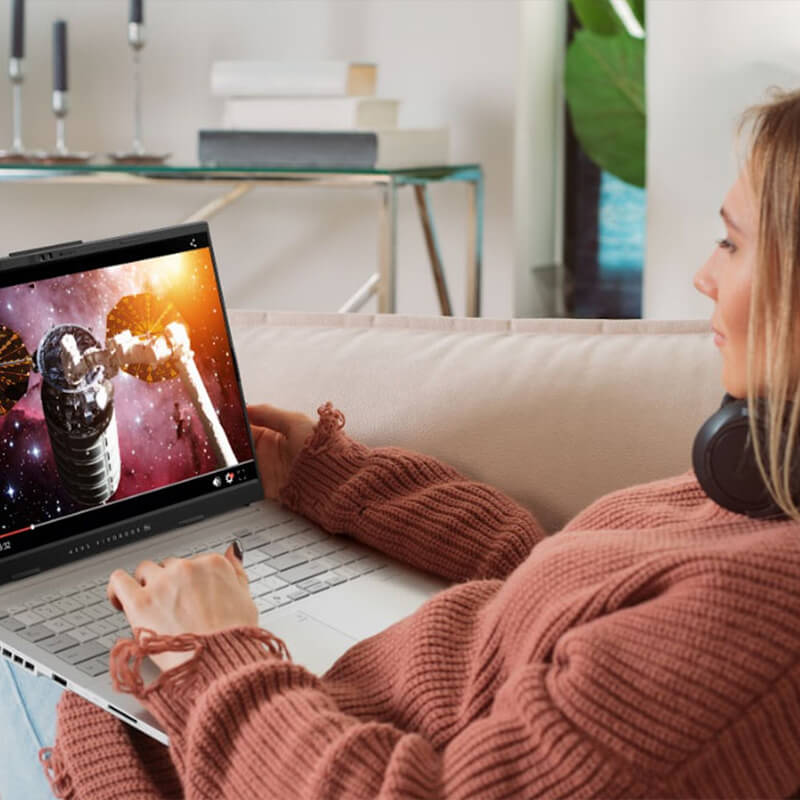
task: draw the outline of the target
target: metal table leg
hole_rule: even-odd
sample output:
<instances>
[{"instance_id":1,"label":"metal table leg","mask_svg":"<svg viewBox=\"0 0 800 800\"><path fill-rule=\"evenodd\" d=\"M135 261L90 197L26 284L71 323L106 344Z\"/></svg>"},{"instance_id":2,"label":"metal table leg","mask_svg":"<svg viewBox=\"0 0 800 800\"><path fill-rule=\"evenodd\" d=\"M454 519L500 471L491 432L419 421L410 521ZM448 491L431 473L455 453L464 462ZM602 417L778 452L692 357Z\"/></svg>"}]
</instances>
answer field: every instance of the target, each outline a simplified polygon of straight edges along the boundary
<instances>
[{"instance_id":1,"label":"metal table leg","mask_svg":"<svg viewBox=\"0 0 800 800\"><path fill-rule=\"evenodd\" d=\"M417 184L414 188L418 209L428 252L430 262L442 315L452 316L452 309L443 268L442 261L435 230L434 223L428 200L427 185Z\"/></svg>"},{"instance_id":2,"label":"metal table leg","mask_svg":"<svg viewBox=\"0 0 800 800\"><path fill-rule=\"evenodd\" d=\"M246 194L253 188L254 183L244 182L238 184L232 189L223 195L208 203L184 221L186 223L201 221L206 220L213 216Z\"/></svg>"},{"instance_id":3,"label":"metal table leg","mask_svg":"<svg viewBox=\"0 0 800 800\"><path fill-rule=\"evenodd\" d=\"M380 219L379 256L379 273L380 279L377 289L378 313L394 313L396 309L396 240L397 218L397 186L393 177L382 188Z\"/></svg>"},{"instance_id":4,"label":"metal table leg","mask_svg":"<svg viewBox=\"0 0 800 800\"><path fill-rule=\"evenodd\" d=\"M357 290L338 310L338 313L345 313L357 311L369 300L372 295L376 293L380 278L379 273L374 273L367 281L364 285Z\"/></svg>"},{"instance_id":5,"label":"metal table leg","mask_svg":"<svg viewBox=\"0 0 800 800\"><path fill-rule=\"evenodd\" d=\"M481 312L482 255L484 189L482 176L474 181L468 182L468 201L469 205L468 224L467 296L466 301L466 316L480 316Z\"/></svg>"}]
</instances>

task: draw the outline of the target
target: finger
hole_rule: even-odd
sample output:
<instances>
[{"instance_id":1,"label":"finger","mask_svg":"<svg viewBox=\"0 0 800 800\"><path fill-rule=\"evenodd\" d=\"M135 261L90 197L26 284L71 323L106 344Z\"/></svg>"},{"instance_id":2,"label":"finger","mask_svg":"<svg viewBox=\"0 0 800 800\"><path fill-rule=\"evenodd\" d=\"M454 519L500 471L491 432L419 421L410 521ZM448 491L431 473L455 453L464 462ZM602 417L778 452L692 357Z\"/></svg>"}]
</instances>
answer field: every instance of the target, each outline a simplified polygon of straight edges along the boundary
<instances>
[{"instance_id":1,"label":"finger","mask_svg":"<svg viewBox=\"0 0 800 800\"><path fill-rule=\"evenodd\" d=\"M268 404L261 404L257 405L248 405L247 408L248 417L251 423L277 431L285 435L288 435L292 413Z\"/></svg>"},{"instance_id":2,"label":"finger","mask_svg":"<svg viewBox=\"0 0 800 800\"><path fill-rule=\"evenodd\" d=\"M188 559L182 559L175 557L168 557L159 562L160 566L166 569L174 563Z\"/></svg>"},{"instance_id":3,"label":"finger","mask_svg":"<svg viewBox=\"0 0 800 800\"><path fill-rule=\"evenodd\" d=\"M112 605L120 611L124 611L137 603L141 596L143 589L139 583L126 572L121 569L117 569L111 574L107 588L107 595Z\"/></svg>"},{"instance_id":4,"label":"finger","mask_svg":"<svg viewBox=\"0 0 800 800\"><path fill-rule=\"evenodd\" d=\"M231 543L226 550L224 554L225 558L231 563L236 572L238 580L245 586L249 586L249 580L242 563L237 556L235 550L233 543Z\"/></svg>"},{"instance_id":5,"label":"finger","mask_svg":"<svg viewBox=\"0 0 800 800\"><path fill-rule=\"evenodd\" d=\"M148 581L152 581L164 568L150 560L143 560L136 568L134 572L134 578L142 585L146 585Z\"/></svg>"}]
</instances>

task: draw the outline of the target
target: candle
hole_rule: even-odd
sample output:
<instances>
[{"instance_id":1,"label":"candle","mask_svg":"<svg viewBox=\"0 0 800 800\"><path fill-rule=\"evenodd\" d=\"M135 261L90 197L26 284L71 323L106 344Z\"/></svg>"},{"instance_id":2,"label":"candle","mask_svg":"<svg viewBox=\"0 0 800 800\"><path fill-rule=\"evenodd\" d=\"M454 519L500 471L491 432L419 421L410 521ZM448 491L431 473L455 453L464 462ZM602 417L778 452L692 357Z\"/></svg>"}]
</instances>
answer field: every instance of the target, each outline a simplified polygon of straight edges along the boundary
<instances>
[{"instance_id":1,"label":"candle","mask_svg":"<svg viewBox=\"0 0 800 800\"><path fill-rule=\"evenodd\" d=\"M11 32L11 57L17 59L22 59L24 56L24 0L13 0L12 9Z\"/></svg>"},{"instance_id":2,"label":"candle","mask_svg":"<svg viewBox=\"0 0 800 800\"><path fill-rule=\"evenodd\" d=\"M54 91L67 91L68 87L67 62L67 23L63 20L58 20L53 23L53 87Z\"/></svg>"},{"instance_id":3,"label":"candle","mask_svg":"<svg viewBox=\"0 0 800 800\"><path fill-rule=\"evenodd\" d=\"M144 15L143 0L130 0L129 11L129 22L142 24L144 21Z\"/></svg>"}]
</instances>

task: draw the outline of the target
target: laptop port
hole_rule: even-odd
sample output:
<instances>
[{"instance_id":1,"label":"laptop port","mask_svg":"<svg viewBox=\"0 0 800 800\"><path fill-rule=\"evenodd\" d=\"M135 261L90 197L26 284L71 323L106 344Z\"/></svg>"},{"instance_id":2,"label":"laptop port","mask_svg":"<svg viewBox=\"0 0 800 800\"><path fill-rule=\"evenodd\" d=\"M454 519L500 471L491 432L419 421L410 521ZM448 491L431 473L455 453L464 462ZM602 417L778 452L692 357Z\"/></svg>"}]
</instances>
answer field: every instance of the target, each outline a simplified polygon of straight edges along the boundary
<instances>
[{"instance_id":1,"label":"laptop port","mask_svg":"<svg viewBox=\"0 0 800 800\"><path fill-rule=\"evenodd\" d=\"M132 716L123 711L122 711L109 704L108 709L125 720L135 725L138 724L138 720Z\"/></svg>"},{"instance_id":2,"label":"laptop port","mask_svg":"<svg viewBox=\"0 0 800 800\"><path fill-rule=\"evenodd\" d=\"M14 654L13 657L13 661L18 664L21 665L23 664L23 659L21 656Z\"/></svg>"},{"instance_id":3,"label":"laptop port","mask_svg":"<svg viewBox=\"0 0 800 800\"><path fill-rule=\"evenodd\" d=\"M34 665L30 662L29 661L25 661L24 663L24 667L30 671L33 672L35 671Z\"/></svg>"},{"instance_id":4,"label":"laptop port","mask_svg":"<svg viewBox=\"0 0 800 800\"><path fill-rule=\"evenodd\" d=\"M54 673L52 675L52 679L57 683L66 688L67 684L67 681L62 677Z\"/></svg>"},{"instance_id":5,"label":"laptop port","mask_svg":"<svg viewBox=\"0 0 800 800\"><path fill-rule=\"evenodd\" d=\"M2 648L2 656L6 657L6 658L10 659L12 656L11 652L7 649L6 648Z\"/></svg>"}]
</instances>

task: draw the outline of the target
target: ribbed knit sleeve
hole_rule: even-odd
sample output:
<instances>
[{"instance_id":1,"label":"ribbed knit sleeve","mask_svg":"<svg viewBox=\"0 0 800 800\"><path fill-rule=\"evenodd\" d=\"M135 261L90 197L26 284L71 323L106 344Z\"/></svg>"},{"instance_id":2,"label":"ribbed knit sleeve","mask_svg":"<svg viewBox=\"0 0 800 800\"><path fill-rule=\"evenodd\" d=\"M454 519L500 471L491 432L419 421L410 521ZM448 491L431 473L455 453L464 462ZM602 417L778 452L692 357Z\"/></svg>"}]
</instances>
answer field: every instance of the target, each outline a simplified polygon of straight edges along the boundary
<instances>
[{"instance_id":1,"label":"ribbed knit sleeve","mask_svg":"<svg viewBox=\"0 0 800 800\"><path fill-rule=\"evenodd\" d=\"M345 533L406 563L455 581L479 578L502 578L514 570L547 534L529 511L496 488L464 477L458 471L432 457L397 447L369 448L349 438L343 431L344 415L328 403L318 409L319 423L299 454L280 497L282 503L332 533Z\"/></svg>"},{"instance_id":2,"label":"ribbed knit sleeve","mask_svg":"<svg viewBox=\"0 0 800 800\"><path fill-rule=\"evenodd\" d=\"M409 798L451 800L456 798L787 797L799 783L800 743L796 728L800 715L800 658L795 648L798 625L789 615L788 592L765 603L751 594L770 559L756 560L753 573L744 577L736 559L721 554L672 562L666 557L636 570L609 568L608 581L565 594L559 607L538 616L528 586L535 573L527 564L507 581L475 581L451 587L406 620L350 649L322 679L273 652L254 649L270 637L257 629L237 629L194 639L199 650L179 679L167 672L150 688L128 679L127 685L169 730L172 754L187 800L257 798ZM127 654L138 657L188 642L188 637L139 637ZM120 796L108 786L85 796L95 800Z\"/></svg>"}]
</instances>

